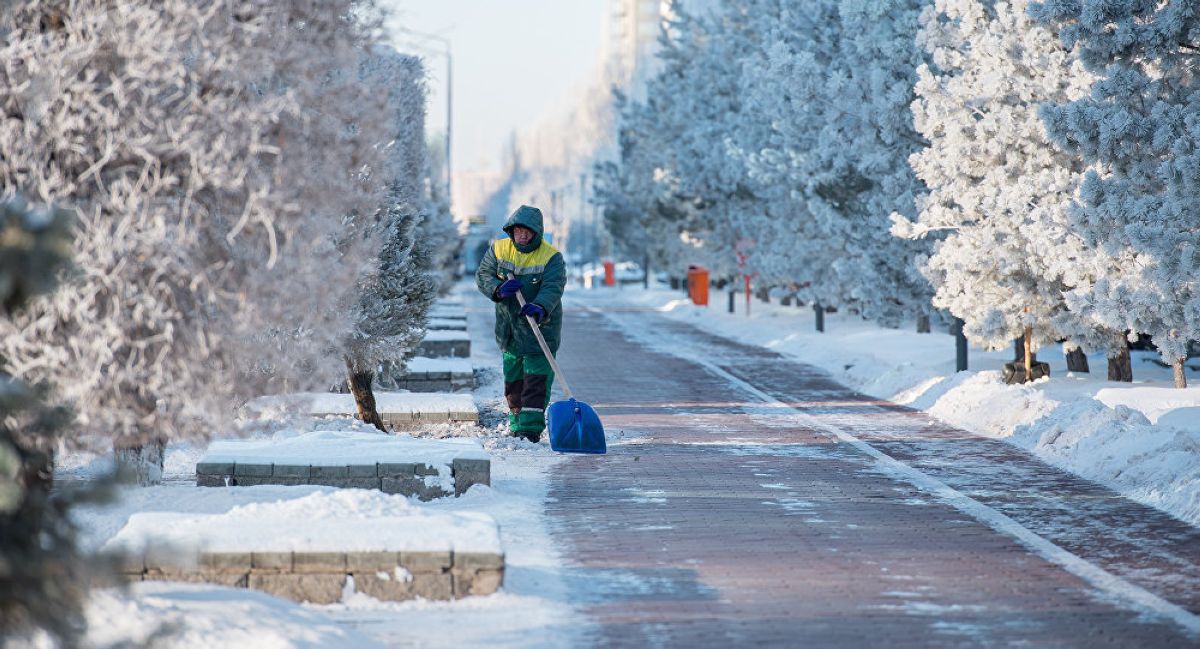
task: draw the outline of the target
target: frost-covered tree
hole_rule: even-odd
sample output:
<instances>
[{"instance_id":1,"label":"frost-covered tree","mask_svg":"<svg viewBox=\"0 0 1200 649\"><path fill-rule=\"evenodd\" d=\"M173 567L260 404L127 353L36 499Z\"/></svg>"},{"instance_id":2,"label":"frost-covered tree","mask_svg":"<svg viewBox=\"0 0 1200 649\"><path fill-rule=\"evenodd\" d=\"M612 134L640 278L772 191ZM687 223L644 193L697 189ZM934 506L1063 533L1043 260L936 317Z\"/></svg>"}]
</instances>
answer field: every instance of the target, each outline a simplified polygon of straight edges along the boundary
<instances>
[{"instance_id":1,"label":"frost-covered tree","mask_svg":"<svg viewBox=\"0 0 1200 649\"><path fill-rule=\"evenodd\" d=\"M917 67L926 55L914 44L920 1L868 2L822 0L788 3L759 0L746 14L758 20L750 33L763 43L745 60L742 93L752 110L748 112L769 125L770 133L747 138L741 129L735 152L745 160L759 196L767 197L765 218L755 223L766 236L758 237L778 249L765 255L781 274L789 272L806 287L801 294L812 301L851 307L873 319L893 326L906 317L928 316L931 289L915 268L930 247L928 242L896 241L887 234L887 217L894 211L915 214L914 197L922 187L904 161L923 142L912 126L909 110Z\"/></svg>"},{"instance_id":2,"label":"frost-covered tree","mask_svg":"<svg viewBox=\"0 0 1200 649\"><path fill-rule=\"evenodd\" d=\"M384 205L363 222L363 229L374 234L382 246L358 280L358 295L351 313L353 327L344 344L348 384L357 404L360 418L386 431L375 405L373 383L380 366L385 363L402 368L405 359L412 354L423 336L429 307L437 293L438 282L421 267L434 253L418 243L418 234L428 202L426 183L428 168L426 159L424 70L418 58L402 55L389 47L377 46L363 63L360 75L365 84L387 99L391 130L385 149L385 163L378 171L388 189Z\"/></svg>"},{"instance_id":3,"label":"frost-covered tree","mask_svg":"<svg viewBox=\"0 0 1200 649\"><path fill-rule=\"evenodd\" d=\"M1068 102L1083 96L1094 79L1048 29L1035 25L1026 12L1027 0L989 3L978 0L939 0L923 12L918 42L930 53L933 65L921 65L913 110L915 127L930 143L910 158L913 169L929 189L918 201L919 213L915 223L897 214L894 232L902 236L922 236L929 231L948 231L922 270L937 289L933 303L965 321L965 334L980 345L999 350L1022 336L1027 348L1026 379L1032 378L1031 355L1040 346L1070 337L1111 343L1113 336L1092 332L1067 309L1064 294L1090 276L1092 266L1104 263L1099 251L1088 249L1073 232L1066 212L1082 179L1082 165L1050 143L1037 112L1042 102Z\"/></svg>"},{"instance_id":4,"label":"frost-covered tree","mask_svg":"<svg viewBox=\"0 0 1200 649\"><path fill-rule=\"evenodd\" d=\"M764 130L764 121L752 113L741 92L742 61L759 45L753 30L757 17L746 8L756 2L735 2L710 16L694 17L681 10L670 25L660 53L661 71L647 83L646 100L623 105L619 142L623 168L600 166L597 197L605 207L609 226L622 232L623 238L646 237L652 244L622 243L629 251L638 246L669 257L654 261L679 268L702 263L716 276L729 276L739 272L756 273L762 269L757 254L740 260L736 250L746 250L763 235L767 205L757 195L743 159L730 153L736 138L750 137Z\"/></svg>"},{"instance_id":5,"label":"frost-covered tree","mask_svg":"<svg viewBox=\"0 0 1200 649\"><path fill-rule=\"evenodd\" d=\"M1087 243L1122 262L1066 295L1071 310L1107 328L1151 335L1165 362L1174 367L1176 386L1185 387L1184 363L1190 341L1200 340L1200 205L1195 198L1200 194L1200 85L1194 72L1200 45L1200 5L1193 2L1148 2L1144 0L1053 0L1031 4L1031 16L1058 31L1065 46L1078 49L1083 66L1098 76L1088 96L1044 107L1041 115L1054 142L1089 165L1072 217L1074 228Z\"/></svg>"},{"instance_id":6,"label":"frost-covered tree","mask_svg":"<svg viewBox=\"0 0 1200 649\"><path fill-rule=\"evenodd\" d=\"M221 0L200 4L184 1L26 0L8 4L0 16L0 191L26 190L34 201L70 206L79 214L73 253L78 269L57 293L36 300L14 321L0 324L0 353L15 376L53 384L78 413L78 438L109 439L125 459L141 460L142 480L154 480L165 438L203 435L222 423L238 400L268 391L328 385L339 368L328 356L345 330L344 311L353 282L329 281L344 274L344 260L360 258L367 236L336 248L347 214L371 214L383 200L377 171L389 121L380 98L355 75L363 48L372 38L368 3L351 0Z\"/></svg>"}]
</instances>

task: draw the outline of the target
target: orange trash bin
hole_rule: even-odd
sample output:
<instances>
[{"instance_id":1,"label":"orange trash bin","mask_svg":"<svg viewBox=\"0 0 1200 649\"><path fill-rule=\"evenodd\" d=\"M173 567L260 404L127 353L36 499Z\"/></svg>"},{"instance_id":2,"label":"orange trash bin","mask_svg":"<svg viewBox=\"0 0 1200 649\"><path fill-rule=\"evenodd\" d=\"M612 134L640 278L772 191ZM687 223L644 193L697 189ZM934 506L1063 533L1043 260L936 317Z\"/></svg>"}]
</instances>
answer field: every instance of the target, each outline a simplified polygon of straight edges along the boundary
<instances>
[{"instance_id":1,"label":"orange trash bin","mask_svg":"<svg viewBox=\"0 0 1200 649\"><path fill-rule=\"evenodd\" d=\"M604 286L613 286L616 284L615 271L615 265L613 261L609 259L605 259L603 262L604 274Z\"/></svg>"},{"instance_id":2,"label":"orange trash bin","mask_svg":"<svg viewBox=\"0 0 1200 649\"><path fill-rule=\"evenodd\" d=\"M689 296L695 305L708 306L709 282L709 270L700 266L689 266L688 271Z\"/></svg>"}]
</instances>

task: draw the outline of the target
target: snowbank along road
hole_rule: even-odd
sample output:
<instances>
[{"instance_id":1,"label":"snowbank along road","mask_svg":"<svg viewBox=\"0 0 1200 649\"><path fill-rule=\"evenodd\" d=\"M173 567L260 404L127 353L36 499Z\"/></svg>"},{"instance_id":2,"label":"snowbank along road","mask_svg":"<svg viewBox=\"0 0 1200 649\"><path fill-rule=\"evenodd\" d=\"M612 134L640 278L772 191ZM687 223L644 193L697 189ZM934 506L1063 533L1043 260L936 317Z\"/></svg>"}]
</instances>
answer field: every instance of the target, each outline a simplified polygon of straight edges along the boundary
<instances>
[{"instance_id":1,"label":"snowbank along road","mask_svg":"<svg viewBox=\"0 0 1200 649\"><path fill-rule=\"evenodd\" d=\"M923 414L856 393L832 381L820 370L668 320L648 310L596 310L576 302L569 311L560 359L580 397L597 408L611 439L608 456L578 456L556 466L551 476L549 513L553 535L571 562L582 610L596 622L594 644L630 646L742 646L755 643L814 646L953 647L957 646L1200 647L1200 530L1056 468L1011 445L955 430Z\"/></svg>"}]
</instances>

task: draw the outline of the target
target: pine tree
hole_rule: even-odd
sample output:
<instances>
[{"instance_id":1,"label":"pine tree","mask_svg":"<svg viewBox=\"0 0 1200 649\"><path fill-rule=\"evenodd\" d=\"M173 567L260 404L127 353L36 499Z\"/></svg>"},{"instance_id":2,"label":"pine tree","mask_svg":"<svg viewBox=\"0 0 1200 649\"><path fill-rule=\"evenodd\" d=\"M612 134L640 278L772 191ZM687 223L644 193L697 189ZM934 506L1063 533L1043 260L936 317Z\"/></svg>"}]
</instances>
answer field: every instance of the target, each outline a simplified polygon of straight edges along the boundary
<instances>
[{"instance_id":1,"label":"pine tree","mask_svg":"<svg viewBox=\"0 0 1200 649\"><path fill-rule=\"evenodd\" d=\"M1071 310L1111 330L1151 334L1165 362L1174 367L1176 386L1185 387L1184 363L1190 341L1200 340L1200 207L1195 199L1200 191L1200 150L1195 116L1200 114L1200 92L1193 66L1200 43L1200 7L1192 2L1147 2L1139 0L1053 0L1030 5L1033 18L1058 31L1065 47L1078 49L1083 66L1098 77L1085 97L1045 106L1040 114L1054 143L1089 165L1076 206L1070 212L1073 226L1086 243L1121 262L1066 295Z\"/></svg>"},{"instance_id":2,"label":"pine tree","mask_svg":"<svg viewBox=\"0 0 1200 649\"><path fill-rule=\"evenodd\" d=\"M448 242L428 239L436 233L422 231L422 222L433 222L435 214L429 214L427 149L425 143L425 107L424 70L419 60L379 45L365 61L359 74L365 83L387 99L391 128L385 164L378 172L389 189L385 205L358 226L382 244L358 279L356 303L351 311L352 330L343 343L348 384L356 402L360 418L382 430L387 430L376 408L373 386L381 365L390 373L403 370L405 360L412 355L424 334L428 310L437 294L439 283L428 264L438 258L438 247Z\"/></svg>"},{"instance_id":3,"label":"pine tree","mask_svg":"<svg viewBox=\"0 0 1200 649\"><path fill-rule=\"evenodd\" d=\"M933 304L964 320L966 336L989 349L1002 349L1021 337L1030 344L1030 357L1024 360L1026 380L1032 380L1032 354L1038 347L1068 337L1090 344L1111 342L1113 336L1091 331L1067 307L1064 294L1089 276L1090 267L1103 263L1099 251L1088 249L1073 232L1066 212L1082 179L1082 165L1052 145L1037 114L1041 103L1069 101L1084 96L1093 78L1050 31L1036 25L1026 14L1027 1L986 3L978 0L939 0L923 13L918 41L929 52L933 64L920 66L913 111L916 128L931 144L911 157L912 167L928 188L915 223L895 214L897 235L920 236L932 231L947 231L922 270L937 289Z\"/></svg>"},{"instance_id":4,"label":"pine tree","mask_svg":"<svg viewBox=\"0 0 1200 649\"><path fill-rule=\"evenodd\" d=\"M73 646L85 627L81 606L92 574L103 565L94 558L85 558L76 545L76 527L70 516L71 508L81 502L98 499L104 492L82 493L68 490L51 497L53 454L62 442L71 418L66 408L51 405L46 385L32 386L13 377L0 366L0 637L10 640L32 637L40 630L64 646ZM21 311L31 298L51 291L68 265L73 214L61 209L33 210L18 197L0 201L0 317L8 318Z\"/></svg>"}]
</instances>

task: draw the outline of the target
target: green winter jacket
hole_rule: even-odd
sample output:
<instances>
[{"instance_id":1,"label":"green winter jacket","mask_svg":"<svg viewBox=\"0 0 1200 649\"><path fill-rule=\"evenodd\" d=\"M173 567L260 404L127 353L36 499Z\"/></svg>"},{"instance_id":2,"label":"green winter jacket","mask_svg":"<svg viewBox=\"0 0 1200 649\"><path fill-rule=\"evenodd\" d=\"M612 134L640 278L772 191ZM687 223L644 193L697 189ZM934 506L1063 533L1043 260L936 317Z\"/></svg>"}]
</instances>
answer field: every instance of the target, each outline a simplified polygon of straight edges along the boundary
<instances>
[{"instance_id":1,"label":"green winter jacket","mask_svg":"<svg viewBox=\"0 0 1200 649\"><path fill-rule=\"evenodd\" d=\"M536 208L521 205L510 217L502 229L510 235L514 226L521 225L535 231L535 237L527 246L518 247L511 238L496 240L484 255L476 274L477 285L480 291L495 302L495 335L500 349L518 356L541 355L541 350L525 318L519 316L520 306L515 296L502 300L495 294L510 272L523 282L521 291L527 302L539 304L547 313L541 324L540 329L551 351L557 352L560 340L562 318L561 299L566 284L566 268L562 254L543 240L543 214Z\"/></svg>"}]
</instances>

